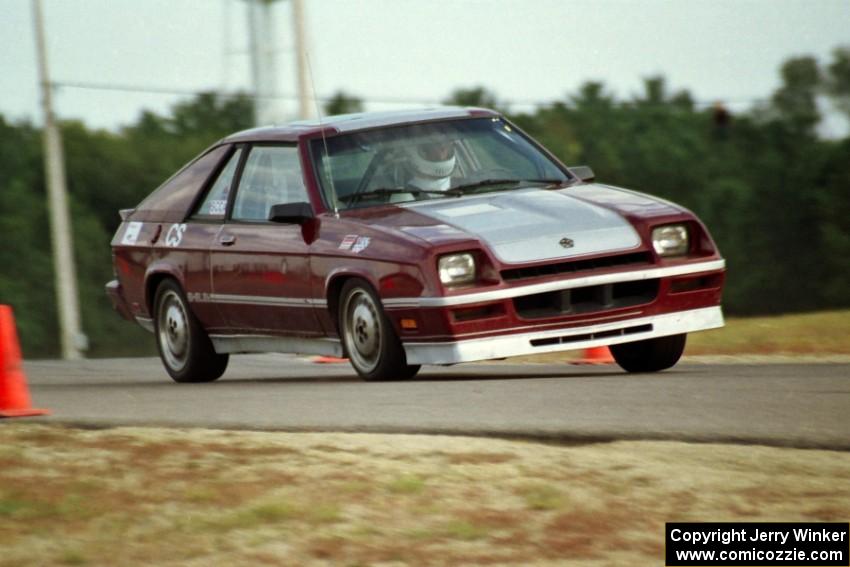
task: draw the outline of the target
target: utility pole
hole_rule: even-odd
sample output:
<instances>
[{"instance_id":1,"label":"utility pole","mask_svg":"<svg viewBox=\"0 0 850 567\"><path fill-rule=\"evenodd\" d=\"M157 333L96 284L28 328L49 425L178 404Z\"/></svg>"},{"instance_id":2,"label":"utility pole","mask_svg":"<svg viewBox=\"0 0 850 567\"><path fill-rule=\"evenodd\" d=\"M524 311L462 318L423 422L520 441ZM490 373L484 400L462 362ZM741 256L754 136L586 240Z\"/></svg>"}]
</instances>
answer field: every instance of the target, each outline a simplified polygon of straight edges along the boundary
<instances>
[{"instance_id":1,"label":"utility pole","mask_svg":"<svg viewBox=\"0 0 850 567\"><path fill-rule=\"evenodd\" d=\"M277 61L276 38L273 19L272 6L277 0L246 0L248 12L248 25L252 74L255 100L255 123L259 126L272 124L281 118L277 77ZM304 23L304 0L291 0L291 15L294 43L297 97L298 101L297 117L301 119L308 119L315 116L312 82L309 76L311 72L307 58L307 41Z\"/></svg>"},{"instance_id":2,"label":"utility pole","mask_svg":"<svg viewBox=\"0 0 850 567\"><path fill-rule=\"evenodd\" d=\"M272 124L280 120L279 104L277 98L277 61L272 4L277 0L247 0L251 60L254 94L255 122L257 126L264 126Z\"/></svg>"},{"instance_id":3,"label":"utility pole","mask_svg":"<svg viewBox=\"0 0 850 567\"><path fill-rule=\"evenodd\" d=\"M61 137L52 108L51 91L52 87L49 76L45 37L41 5L41 0L32 0L39 74L44 120L43 142L53 256L55 282L59 320L62 357L67 360L84 358L82 352L87 346L87 339L81 331L75 263L73 255L73 243L67 197L65 169Z\"/></svg>"},{"instance_id":4,"label":"utility pole","mask_svg":"<svg viewBox=\"0 0 850 567\"><path fill-rule=\"evenodd\" d=\"M231 0L221 0L222 4L222 12L223 16L222 21L222 56L221 79L220 90L226 93L229 85L230 71L230 62L232 46L231 35Z\"/></svg>"},{"instance_id":5,"label":"utility pole","mask_svg":"<svg viewBox=\"0 0 850 567\"><path fill-rule=\"evenodd\" d=\"M305 120L314 117L313 108L314 95L311 87L312 81L308 80L308 74L311 70L308 65L307 56L307 43L304 25L304 9L303 0L292 0L292 18L294 35L297 79L298 101L298 115L300 119Z\"/></svg>"}]
</instances>

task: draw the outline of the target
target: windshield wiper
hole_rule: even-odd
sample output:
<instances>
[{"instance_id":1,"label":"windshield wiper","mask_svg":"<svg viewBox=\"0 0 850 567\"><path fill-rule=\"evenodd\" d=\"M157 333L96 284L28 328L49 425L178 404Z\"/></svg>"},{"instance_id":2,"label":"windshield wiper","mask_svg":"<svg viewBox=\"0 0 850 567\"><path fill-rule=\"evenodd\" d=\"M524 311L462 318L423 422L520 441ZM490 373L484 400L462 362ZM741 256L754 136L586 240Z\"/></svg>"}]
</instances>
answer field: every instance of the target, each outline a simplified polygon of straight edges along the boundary
<instances>
[{"instance_id":1,"label":"windshield wiper","mask_svg":"<svg viewBox=\"0 0 850 567\"><path fill-rule=\"evenodd\" d=\"M448 192L461 194L470 190L499 185L504 185L508 184L517 185L526 183L533 184L543 184L549 186L554 186L561 185L565 181L558 179L528 179L506 178L495 178L491 179L487 179L467 184L460 185L448 190Z\"/></svg>"},{"instance_id":2,"label":"windshield wiper","mask_svg":"<svg viewBox=\"0 0 850 567\"><path fill-rule=\"evenodd\" d=\"M443 191L437 190L427 190L415 188L380 188L372 190L340 197L340 200L344 201L351 205L355 204L364 198L369 197L398 194L412 194L416 195L423 194L431 194L445 196L450 196L454 197L459 196L459 193L454 193L450 190Z\"/></svg>"},{"instance_id":3,"label":"windshield wiper","mask_svg":"<svg viewBox=\"0 0 850 567\"><path fill-rule=\"evenodd\" d=\"M365 198L379 196L399 194L410 194L417 195L426 194L447 197L460 197L467 191L487 187L510 184L514 186L525 183L532 184L543 184L550 188L562 185L566 180L554 179L528 179L506 178L486 179L472 183L460 185L446 190L428 190L416 188L379 188L372 190L339 197L339 199L351 206Z\"/></svg>"},{"instance_id":4,"label":"windshield wiper","mask_svg":"<svg viewBox=\"0 0 850 567\"><path fill-rule=\"evenodd\" d=\"M535 183L544 184L548 188L558 187L562 186L570 180L563 179L531 179L527 180L523 180L523 182Z\"/></svg>"}]
</instances>

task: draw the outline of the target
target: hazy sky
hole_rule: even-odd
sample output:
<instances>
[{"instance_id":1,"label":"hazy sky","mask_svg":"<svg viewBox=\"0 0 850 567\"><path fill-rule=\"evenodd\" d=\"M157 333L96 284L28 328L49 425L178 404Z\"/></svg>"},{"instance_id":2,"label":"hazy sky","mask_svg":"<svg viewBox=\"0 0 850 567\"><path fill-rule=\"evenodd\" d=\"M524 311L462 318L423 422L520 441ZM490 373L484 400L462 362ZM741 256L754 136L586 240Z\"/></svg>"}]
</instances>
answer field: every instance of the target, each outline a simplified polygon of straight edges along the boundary
<instances>
[{"instance_id":1,"label":"hazy sky","mask_svg":"<svg viewBox=\"0 0 850 567\"><path fill-rule=\"evenodd\" d=\"M305 0L306 24L316 91L323 96L340 89L372 102L366 108L408 107L444 99L454 88L483 85L507 101L548 101L561 98L587 80L600 80L622 98L640 91L642 77L664 73L672 90L686 88L700 101L725 100L737 105L768 97L779 83L778 66L792 55L813 54L826 63L834 46L850 43L850 0L673 0L595 1L553 0ZM99 83L190 91L250 88L245 5L241 0L43 0L53 81ZM0 0L0 112L8 119L40 119L30 0ZM79 118L92 126L111 128L134 121L143 107L163 113L180 95L91 90L63 87L57 92L56 107L61 118ZM295 94L288 1L276 5L281 93ZM294 113L294 101L284 101L284 109Z\"/></svg>"}]
</instances>

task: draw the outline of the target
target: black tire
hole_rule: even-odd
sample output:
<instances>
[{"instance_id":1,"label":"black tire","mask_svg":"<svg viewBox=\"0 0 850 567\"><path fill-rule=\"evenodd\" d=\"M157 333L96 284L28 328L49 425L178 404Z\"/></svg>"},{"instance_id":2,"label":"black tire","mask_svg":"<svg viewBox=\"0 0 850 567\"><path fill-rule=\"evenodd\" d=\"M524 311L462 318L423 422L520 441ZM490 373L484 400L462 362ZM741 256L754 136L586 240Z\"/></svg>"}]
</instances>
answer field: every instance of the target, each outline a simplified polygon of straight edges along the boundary
<instances>
[{"instance_id":1,"label":"black tire","mask_svg":"<svg viewBox=\"0 0 850 567\"><path fill-rule=\"evenodd\" d=\"M381 303L371 286L363 279L350 279L343 285L340 295L338 318L340 338L345 353L353 367L360 377L368 381L377 381L400 380L411 378L420 370L420 365L408 365L404 349L398 336L382 308Z\"/></svg>"},{"instance_id":2,"label":"black tire","mask_svg":"<svg viewBox=\"0 0 850 567\"><path fill-rule=\"evenodd\" d=\"M159 284L155 294L153 315L157 348L165 369L174 381L184 383L212 382L224 374L230 355L216 353L210 339L191 311L184 294L177 282L171 279L166 279Z\"/></svg>"},{"instance_id":3,"label":"black tire","mask_svg":"<svg viewBox=\"0 0 850 567\"><path fill-rule=\"evenodd\" d=\"M661 337L634 342L612 345L609 348L618 365L628 372L656 372L675 366L684 351L687 334L669 336Z\"/></svg>"}]
</instances>

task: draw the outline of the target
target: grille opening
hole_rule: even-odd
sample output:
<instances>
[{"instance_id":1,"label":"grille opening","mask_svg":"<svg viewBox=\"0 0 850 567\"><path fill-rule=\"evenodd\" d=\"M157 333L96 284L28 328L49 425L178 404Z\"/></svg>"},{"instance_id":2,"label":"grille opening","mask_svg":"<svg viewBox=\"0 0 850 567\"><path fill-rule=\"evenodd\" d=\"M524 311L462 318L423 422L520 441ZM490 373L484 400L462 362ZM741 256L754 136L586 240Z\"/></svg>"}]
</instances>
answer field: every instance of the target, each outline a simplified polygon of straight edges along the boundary
<instances>
[{"instance_id":1,"label":"grille opening","mask_svg":"<svg viewBox=\"0 0 850 567\"><path fill-rule=\"evenodd\" d=\"M490 318L505 315L504 305L500 303L485 306L456 309L452 310L452 316L456 322L463 322L472 320Z\"/></svg>"},{"instance_id":2,"label":"grille opening","mask_svg":"<svg viewBox=\"0 0 850 567\"><path fill-rule=\"evenodd\" d=\"M536 294L514 298L514 307L520 317L530 319L568 315L590 313L639 305L651 302L657 297L659 286L659 279L651 279L600 285Z\"/></svg>"},{"instance_id":3,"label":"grille opening","mask_svg":"<svg viewBox=\"0 0 850 567\"><path fill-rule=\"evenodd\" d=\"M673 280L670 285L670 294L683 293L704 289L716 288L720 286L721 275L716 274L705 276L697 276L678 278Z\"/></svg>"},{"instance_id":4,"label":"grille opening","mask_svg":"<svg viewBox=\"0 0 850 567\"><path fill-rule=\"evenodd\" d=\"M616 267L648 265L652 263L652 255L647 252L638 252L584 260L576 260L530 267L508 269L501 271L502 278L506 281L549 276L567 273L574 273Z\"/></svg>"},{"instance_id":5,"label":"grille opening","mask_svg":"<svg viewBox=\"0 0 850 567\"><path fill-rule=\"evenodd\" d=\"M603 338L622 336L646 332L650 332L654 329L652 324L639 325L606 331L582 334L531 340L530 344L535 347L550 346L554 345L574 343Z\"/></svg>"}]
</instances>

